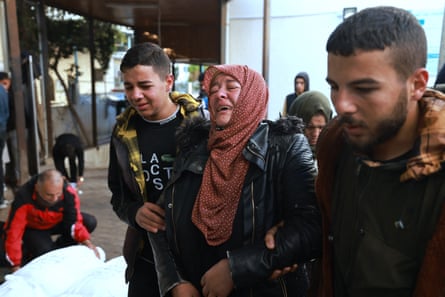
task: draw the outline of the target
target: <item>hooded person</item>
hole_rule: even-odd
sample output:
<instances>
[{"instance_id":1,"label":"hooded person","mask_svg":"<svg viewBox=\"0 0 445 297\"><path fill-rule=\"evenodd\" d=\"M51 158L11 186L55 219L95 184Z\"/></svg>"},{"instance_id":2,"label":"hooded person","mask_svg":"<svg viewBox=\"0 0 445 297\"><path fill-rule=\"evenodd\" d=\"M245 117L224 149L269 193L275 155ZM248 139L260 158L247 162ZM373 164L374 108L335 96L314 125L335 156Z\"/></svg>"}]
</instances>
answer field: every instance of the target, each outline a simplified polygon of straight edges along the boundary
<instances>
[{"instance_id":1,"label":"hooded person","mask_svg":"<svg viewBox=\"0 0 445 297\"><path fill-rule=\"evenodd\" d=\"M333 113L329 99L322 93L318 91L308 91L301 94L298 99L290 107L288 113L289 116L296 116L302 119L305 125L304 133L307 138L315 157L315 147L321 132L331 119L332 119Z\"/></svg>"},{"instance_id":2,"label":"hooded person","mask_svg":"<svg viewBox=\"0 0 445 297\"><path fill-rule=\"evenodd\" d=\"M304 92L308 91L310 86L309 75L305 72L300 72L295 76L294 81L294 92L287 95L284 103L282 115L285 116L289 113L287 112L292 104L298 96Z\"/></svg>"}]
</instances>

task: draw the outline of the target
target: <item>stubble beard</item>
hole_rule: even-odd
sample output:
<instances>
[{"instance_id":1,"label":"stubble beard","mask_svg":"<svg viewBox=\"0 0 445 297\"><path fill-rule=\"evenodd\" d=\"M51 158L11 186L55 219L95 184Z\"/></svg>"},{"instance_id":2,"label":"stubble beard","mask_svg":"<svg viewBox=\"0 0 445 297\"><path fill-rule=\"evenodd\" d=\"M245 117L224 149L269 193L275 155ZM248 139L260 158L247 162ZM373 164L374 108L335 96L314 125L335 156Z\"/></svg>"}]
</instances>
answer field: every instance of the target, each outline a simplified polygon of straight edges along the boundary
<instances>
[{"instance_id":1,"label":"stubble beard","mask_svg":"<svg viewBox=\"0 0 445 297\"><path fill-rule=\"evenodd\" d=\"M407 117L407 99L404 90L402 90L399 96L396 104L391 112L390 112L388 117L380 121L368 139L361 141L355 141L349 138L345 132L346 139L351 146L355 152L366 155L371 156L374 148L378 145L383 143L391 139L398 133L405 122ZM342 123L353 123L354 121L351 117L345 116L341 120Z\"/></svg>"}]
</instances>

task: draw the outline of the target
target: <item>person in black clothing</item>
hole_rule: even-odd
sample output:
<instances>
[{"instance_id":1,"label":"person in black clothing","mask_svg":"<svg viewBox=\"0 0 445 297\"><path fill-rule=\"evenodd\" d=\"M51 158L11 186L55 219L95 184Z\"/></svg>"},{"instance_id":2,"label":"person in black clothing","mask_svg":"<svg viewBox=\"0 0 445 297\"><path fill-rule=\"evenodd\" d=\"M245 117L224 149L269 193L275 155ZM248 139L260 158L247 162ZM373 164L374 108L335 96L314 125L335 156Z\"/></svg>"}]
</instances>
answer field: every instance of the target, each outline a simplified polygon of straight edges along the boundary
<instances>
[{"instance_id":1,"label":"person in black clothing","mask_svg":"<svg viewBox=\"0 0 445 297\"><path fill-rule=\"evenodd\" d=\"M56 140L55 144L53 148L53 158L56 169L60 171L67 180L75 188L79 187L84 181L83 175L84 169L84 150L83 145L79 137L73 134L66 133L58 136ZM69 159L70 174L65 167L65 158Z\"/></svg>"},{"instance_id":2,"label":"person in black clothing","mask_svg":"<svg viewBox=\"0 0 445 297\"><path fill-rule=\"evenodd\" d=\"M287 112L290 108L290 107L297 97L302 93L309 90L309 75L305 72L300 72L295 76L294 81L294 90L296 90L292 93L287 95L285 99L282 114L282 116L287 116Z\"/></svg>"},{"instance_id":3,"label":"person in black clothing","mask_svg":"<svg viewBox=\"0 0 445 297\"><path fill-rule=\"evenodd\" d=\"M137 44L128 50L122 60L120 67L126 98L130 106L118 116L111 136L108 178L108 185L112 194L110 202L117 217L128 225L123 246L123 255L127 265L125 276L128 287L128 297L159 297L158 283L150 244L148 240L147 232L154 232L165 228L163 216L164 210L155 203L158 199L171 176L176 150L175 132L185 118L205 116L200 102L188 94L171 91L175 79L171 72L171 61L162 48L152 43L146 42Z\"/></svg>"}]
</instances>

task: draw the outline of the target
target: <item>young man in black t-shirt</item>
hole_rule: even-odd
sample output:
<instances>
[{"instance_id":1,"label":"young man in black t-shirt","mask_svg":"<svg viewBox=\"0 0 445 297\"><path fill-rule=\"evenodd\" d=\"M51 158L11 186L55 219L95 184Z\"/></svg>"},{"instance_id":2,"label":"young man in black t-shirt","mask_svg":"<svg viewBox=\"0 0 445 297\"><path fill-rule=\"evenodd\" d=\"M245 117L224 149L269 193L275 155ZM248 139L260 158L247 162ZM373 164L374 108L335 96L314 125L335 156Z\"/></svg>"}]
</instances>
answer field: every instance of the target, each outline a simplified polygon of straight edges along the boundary
<instances>
[{"instance_id":1,"label":"young man in black t-shirt","mask_svg":"<svg viewBox=\"0 0 445 297\"><path fill-rule=\"evenodd\" d=\"M159 292L151 248L147 236L147 231L154 232L165 228L163 209L155 204L168 180L171 176L171 170L176 152L175 131L185 117L203 116L202 104L189 95L172 92L174 78L170 71L171 67L169 58L159 46L151 43L141 43L129 49L123 59L120 68L122 75L126 97L130 106L117 117L110 144L110 159L108 179L109 187L112 193L111 202L113 209L120 218L129 225L124 244L124 256L127 262L126 279L129 284L128 296L159 296Z\"/></svg>"}]
</instances>

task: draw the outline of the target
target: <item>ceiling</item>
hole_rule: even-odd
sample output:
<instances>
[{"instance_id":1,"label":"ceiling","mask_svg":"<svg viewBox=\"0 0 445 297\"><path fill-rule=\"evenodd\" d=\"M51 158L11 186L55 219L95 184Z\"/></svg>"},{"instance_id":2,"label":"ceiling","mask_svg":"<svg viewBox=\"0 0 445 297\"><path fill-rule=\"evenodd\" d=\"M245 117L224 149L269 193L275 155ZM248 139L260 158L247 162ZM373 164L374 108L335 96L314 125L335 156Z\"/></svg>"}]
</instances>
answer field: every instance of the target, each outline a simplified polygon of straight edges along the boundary
<instances>
[{"instance_id":1,"label":"ceiling","mask_svg":"<svg viewBox=\"0 0 445 297\"><path fill-rule=\"evenodd\" d=\"M176 54L177 59L200 63L218 63L220 59L220 34L221 4L223 0L75 0L44 0L46 5L66 10L84 16L90 16L98 20L131 27L135 30L135 35L136 42L144 41L148 32L160 36L160 46L168 48L172 48Z\"/></svg>"}]
</instances>

